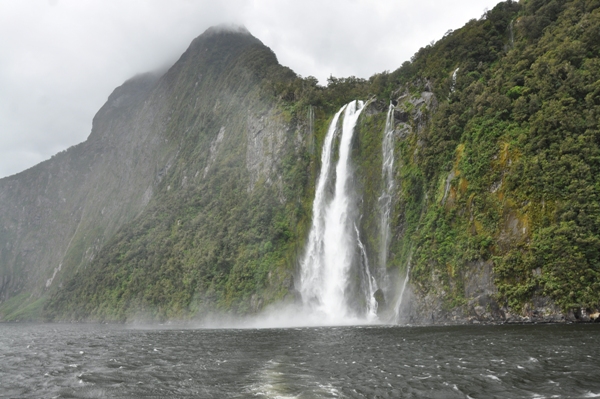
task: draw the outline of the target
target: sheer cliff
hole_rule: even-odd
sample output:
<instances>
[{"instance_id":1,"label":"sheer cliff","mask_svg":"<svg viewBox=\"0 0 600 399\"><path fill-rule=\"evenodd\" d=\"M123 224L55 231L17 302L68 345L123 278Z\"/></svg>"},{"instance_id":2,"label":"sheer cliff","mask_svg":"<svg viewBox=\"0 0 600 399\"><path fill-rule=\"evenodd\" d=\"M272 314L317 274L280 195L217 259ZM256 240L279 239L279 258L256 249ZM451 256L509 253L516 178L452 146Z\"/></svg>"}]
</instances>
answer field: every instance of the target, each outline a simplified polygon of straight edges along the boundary
<instances>
[{"instance_id":1,"label":"sheer cliff","mask_svg":"<svg viewBox=\"0 0 600 399\"><path fill-rule=\"evenodd\" d=\"M176 64L163 77L150 74L137 76L115 90L95 117L91 134L86 141L29 170L0 181L2 244L1 253L3 310L7 314L19 309L13 318L27 317L31 314L38 314L43 301L52 292L59 296L67 288L66 281L84 282L101 274L107 245L115 241L115 233L133 221L176 216L182 201L201 192L227 187L232 192L219 192L209 199L213 207L250 196L266 185L277 204L285 194L274 172L283 165L283 148L298 146L298 138L288 131L291 125L274 107L275 99L261 95L266 75L284 81L292 72L279 66L273 53L242 28L219 27L210 29L194 41Z\"/></svg>"}]
</instances>

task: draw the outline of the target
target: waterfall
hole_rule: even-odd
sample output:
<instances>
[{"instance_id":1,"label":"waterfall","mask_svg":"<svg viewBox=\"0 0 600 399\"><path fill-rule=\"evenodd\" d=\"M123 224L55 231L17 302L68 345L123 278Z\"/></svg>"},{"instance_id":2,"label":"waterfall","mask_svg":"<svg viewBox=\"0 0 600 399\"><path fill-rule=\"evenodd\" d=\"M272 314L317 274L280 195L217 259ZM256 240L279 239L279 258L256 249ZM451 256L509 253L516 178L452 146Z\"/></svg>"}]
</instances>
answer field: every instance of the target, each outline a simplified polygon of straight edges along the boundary
<instances>
[{"instance_id":1,"label":"waterfall","mask_svg":"<svg viewBox=\"0 0 600 399\"><path fill-rule=\"evenodd\" d=\"M455 87L457 78L457 74L460 68L458 66L454 71L452 75L452 79L451 92L453 92L455 91Z\"/></svg>"},{"instance_id":2,"label":"waterfall","mask_svg":"<svg viewBox=\"0 0 600 399\"><path fill-rule=\"evenodd\" d=\"M383 138L382 147L382 172L383 192L379 198L380 208L380 236L379 265L380 269L384 275L387 268L387 260L390 237L390 228L389 224L392 205L392 199L394 188L394 178L393 174L394 156L394 143L393 139L394 131L394 105L390 104L387 116Z\"/></svg>"},{"instance_id":3,"label":"waterfall","mask_svg":"<svg viewBox=\"0 0 600 399\"><path fill-rule=\"evenodd\" d=\"M358 239L353 219L355 216L353 198L349 183L351 167L350 162L351 145L355 126L364 106L363 101L353 101L340 109L335 115L330 125L323 144L321 159L321 168L316 186L312 215L312 223L304 256L300 263L300 280L299 289L305 306L324 315L327 321L343 320L351 316L348 300L346 293L350 277L350 271L355 259ZM337 126L342 113L344 113L335 174L331 173L335 138L339 130ZM336 179L332 194L327 191L331 189L332 179ZM371 298L365 298L368 304Z\"/></svg>"},{"instance_id":4,"label":"waterfall","mask_svg":"<svg viewBox=\"0 0 600 399\"><path fill-rule=\"evenodd\" d=\"M378 289L377 283L374 277L371 275L368 258L366 250L360 238L360 234L357 226L354 224L357 239L357 243L361 253L362 267L361 269L362 273L362 281L365 283L363 289L363 294L367 301L367 318L374 321L377 317L377 310L378 304L375 297L375 293Z\"/></svg>"},{"instance_id":5,"label":"waterfall","mask_svg":"<svg viewBox=\"0 0 600 399\"><path fill-rule=\"evenodd\" d=\"M390 104L387 116L382 144L382 176L383 188L382 193L379 199L381 216L380 217L380 244L379 257L381 274L387 281L387 262L390 240L390 219L395 186L393 173L394 161L394 105ZM405 291L409 280L410 268L410 259L409 257L407 271L395 303L393 307L394 315L394 321L399 323L400 313ZM391 292L386 293L391 296Z\"/></svg>"},{"instance_id":6,"label":"waterfall","mask_svg":"<svg viewBox=\"0 0 600 399\"><path fill-rule=\"evenodd\" d=\"M407 285L409 280L410 270L410 259L409 257L408 265L405 277L396 302L394 307L395 315L395 319L396 323L400 323L400 314L402 306L404 296Z\"/></svg>"}]
</instances>

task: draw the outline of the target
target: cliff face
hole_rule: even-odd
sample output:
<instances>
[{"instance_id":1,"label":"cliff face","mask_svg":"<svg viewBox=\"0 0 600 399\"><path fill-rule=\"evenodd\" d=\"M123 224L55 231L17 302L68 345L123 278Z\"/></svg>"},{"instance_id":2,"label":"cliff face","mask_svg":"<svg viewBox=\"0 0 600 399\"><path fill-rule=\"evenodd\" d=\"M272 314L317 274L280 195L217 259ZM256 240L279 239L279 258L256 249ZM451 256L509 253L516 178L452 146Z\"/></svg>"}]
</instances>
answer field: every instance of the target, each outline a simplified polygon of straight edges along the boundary
<instances>
[{"instance_id":1,"label":"cliff face","mask_svg":"<svg viewBox=\"0 0 600 399\"><path fill-rule=\"evenodd\" d=\"M285 253L280 231L288 228L287 224L275 225L275 221L295 193L285 184L284 161L292 171L302 165L292 161L301 151L302 137L297 124L277 106L278 100L269 90L269 80L284 82L296 76L279 65L273 53L247 32L213 28L195 40L183 56L158 82L146 101L154 106L150 112L155 132L151 138L157 142L157 156L164 160L147 168L152 183L140 193L153 197L131 223L125 224L104 246L90 265L79 267L61 289L55 292L47 306L51 317L56 310L59 317L121 320L130 317L185 317L204 309L235 309L240 312L256 311L265 297L271 301L284 296L291 284L290 271L280 272L278 266ZM145 117L144 112L131 118L136 122Z\"/></svg>"},{"instance_id":2,"label":"cliff face","mask_svg":"<svg viewBox=\"0 0 600 399\"><path fill-rule=\"evenodd\" d=\"M258 312L270 303L299 303L298 270L307 240L323 142L333 115L344 104L355 99L371 99L359 119L352 143L351 162L355 225L350 235L360 236L359 263L378 283L379 316L385 320L405 322L444 322L525 320L562 320L594 311L600 305L600 211L598 206L599 138L600 5L594 0L506 2L419 52L395 72L378 74L368 80L331 78L327 87L318 86L312 77L303 79L278 64L274 54L243 29L212 28L194 40L176 64L162 76L139 75L117 88L96 116L88 140L23 173L0 180L0 313L5 320L43 317L58 320L108 320L190 318L216 311L244 314ZM383 142L389 132L394 160L391 170L383 173ZM358 272L350 279L354 292L364 285ZM357 310L365 307L364 299L349 299Z\"/></svg>"},{"instance_id":3,"label":"cliff face","mask_svg":"<svg viewBox=\"0 0 600 399\"><path fill-rule=\"evenodd\" d=\"M257 97L262 73L285 77L289 72L278 65L272 52L243 30L213 28L194 41L176 64L163 77L150 74L137 76L116 89L94 118L92 132L86 141L26 171L0 181L0 220L2 245L0 251L0 292L4 314L14 319L38 315L43 302L49 293L62 291L67 280L78 280L96 270L99 255L121 227L141 216L157 195L167 206L179 194L213 178L217 182L230 163L243 165L248 158L247 174L239 171L240 196L251 192L260 179L267 180L281 192L281 186L271 174L281 163L283 136L289 125L273 109L273 100ZM256 162L261 156L264 162Z\"/></svg>"}]
</instances>

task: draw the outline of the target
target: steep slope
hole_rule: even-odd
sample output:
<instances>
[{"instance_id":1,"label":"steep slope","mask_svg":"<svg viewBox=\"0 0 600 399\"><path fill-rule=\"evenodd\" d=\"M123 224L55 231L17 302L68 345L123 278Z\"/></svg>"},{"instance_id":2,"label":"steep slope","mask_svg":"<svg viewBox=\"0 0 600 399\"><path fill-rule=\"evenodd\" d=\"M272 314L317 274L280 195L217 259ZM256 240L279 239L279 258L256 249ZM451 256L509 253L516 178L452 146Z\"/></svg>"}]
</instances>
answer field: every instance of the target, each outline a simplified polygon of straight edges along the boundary
<instances>
[{"instance_id":1,"label":"steep slope","mask_svg":"<svg viewBox=\"0 0 600 399\"><path fill-rule=\"evenodd\" d=\"M558 320L586 318L586 314L596 313L600 305L599 286L597 170L599 118L597 103L600 4L596 1L532 1L519 3L507 1L431 46L425 47L395 72L376 75L367 81L356 79L331 79L326 90L305 90L301 98L332 114L336 106L355 98L390 98L395 105L395 190L390 228L392 234L387 254L381 254L382 238L379 213L384 185L381 169L386 102L374 102L361 118L353 155L361 213L360 228L372 266L385 257L387 271L374 270L382 287L382 317L415 322ZM407 272L410 292L400 299Z\"/></svg>"},{"instance_id":2,"label":"steep slope","mask_svg":"<svg viewBox=\"0 0 600 399\"><path fill-rule=\"evenodd\" d=\"M283 214L294 212L295 190L304 189L304 181L296 189L288 176L304 166L298 161L303 137L298 135L290 118L276 107L277 100L269 94L269 79L284 81L296 75L279 65L273 53L247 32L231 32L212 29L196 39L181 58L158 83L157 90L149 96L164 108L163 133L160 137L174 154L163 170L157 170L153 199L145 210L131 223L124 226L88 267L79 268L62 290L56 292L47 307L51 316L56 309L58 318L87 318L118 320L134 317L187 317L203 309L236 309L240 312L256 310L264 299L281 298L292 284L290 270L279 271L287 253L285 245L292 234Z\"/></svg>"},{"instance_id":3,"label":"steep slope","mask_svg":"<svg viewBox=\"0 0 600 399\"><path fill-rule=\"evenodd\" d=\"M504 2L486 14L484 21L474 21L417 54L413 63L398 71L431 80L439 104L429 108L431 120L424 129L401 143L402 164L399 173L401 191L398 202L395 248L402 255L397 262L411 265L410 274L414 295L408 315L415 320L446 320L470 318L480 320L519 320L523 317L542 320L560 320L572 310L571 318L598 309L600 274L598 235L598 136L600 124L598 106L600 10L598 1L529 1L522 4ZM409 101L403 109L413 108Z\"/></svg>"}]
</instances>

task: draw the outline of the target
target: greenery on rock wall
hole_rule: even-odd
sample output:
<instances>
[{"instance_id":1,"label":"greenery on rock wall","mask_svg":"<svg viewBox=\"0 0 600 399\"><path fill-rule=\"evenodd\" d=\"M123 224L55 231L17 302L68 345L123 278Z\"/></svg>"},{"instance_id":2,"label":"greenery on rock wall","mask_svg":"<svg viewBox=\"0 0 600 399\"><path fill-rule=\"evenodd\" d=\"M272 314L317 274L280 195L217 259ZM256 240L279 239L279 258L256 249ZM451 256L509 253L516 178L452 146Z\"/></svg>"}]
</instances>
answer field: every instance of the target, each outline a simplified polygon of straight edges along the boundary
<instances>
[{"instance_id":1,"label":"greenery on rock wall","mask_svg":"<svg viewBox=\"0 0 600 399\"><path fill-rule=\"evenodd\" d=\"M428 198L425 213L420 216L419 231L402 237L415 241L412 276L423 293L433 289L430 283L433 273L441 280L448 309L464 302L464 278L466 269L476 261L493 261L499 301L518 311L535 295L549 296L565 310L574 307L596 308L600 302L600 265L598 255L599 212L598 205L598 153L600 118L598 105L600 10L598 1L530 1L520 3L502 2L479 21L473 21L429 48L422 49L411 63L395 73L420 77L433 80L439 105L421 139L421 146L403 145L405 179L400 179L403 187L409 185L426 190ZM406 216L406 208L421 201L417 197L401 196L400 218L418 214L420 208ZM457 67L456 82L451 77Z\"/></svg>"}]
</instances>

